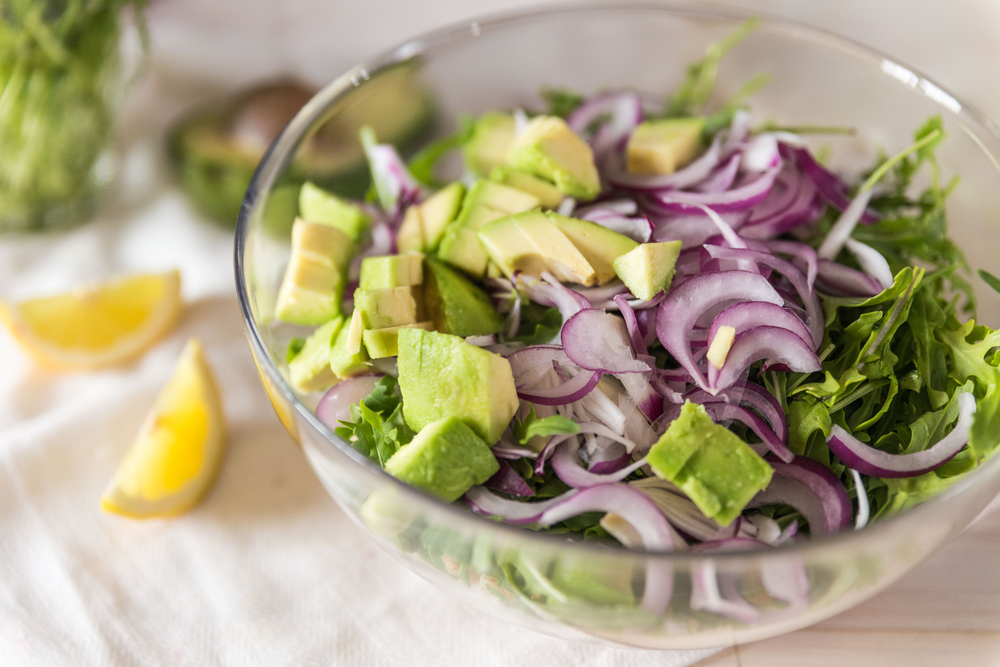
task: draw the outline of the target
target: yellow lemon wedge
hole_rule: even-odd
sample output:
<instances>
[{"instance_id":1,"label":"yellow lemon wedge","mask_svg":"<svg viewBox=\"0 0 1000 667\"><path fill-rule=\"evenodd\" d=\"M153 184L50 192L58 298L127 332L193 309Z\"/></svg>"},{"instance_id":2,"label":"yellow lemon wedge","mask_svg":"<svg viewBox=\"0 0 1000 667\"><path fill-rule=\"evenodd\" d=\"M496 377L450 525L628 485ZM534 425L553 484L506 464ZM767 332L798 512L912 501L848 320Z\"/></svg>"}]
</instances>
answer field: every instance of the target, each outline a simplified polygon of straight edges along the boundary
<instances>
[{"instance_id":1,"label":"yellow lemon wedge","mask_svg":"<svg viewBox=\"0 0 1000 667\"><path fill-rule=\"evenodd\" d=\"M181 311L180 278L177 270L165 273L129 276L62 294L10 304L0 302L0 318L18 341L41 366L56 370L97 369L130 360L145 351L173 326Z\"/></svg>"},{"instance_id":2,"label":"yellow lemon wedge","mask_svg":"<svg viewBox=\"0 0 1000 667\"><path fill-rule=\"evenodd\" d=\"M107 511L135 518L161 517L179 514L193 507L210 488L218 472L224 452L225 426L218 391L210 369L205 359L200 341L192 338L184 349L172 377L161 391L152 410L146 419L132 447L126 455L101 499L101 507Z\"/></svg>"}]
</instances>

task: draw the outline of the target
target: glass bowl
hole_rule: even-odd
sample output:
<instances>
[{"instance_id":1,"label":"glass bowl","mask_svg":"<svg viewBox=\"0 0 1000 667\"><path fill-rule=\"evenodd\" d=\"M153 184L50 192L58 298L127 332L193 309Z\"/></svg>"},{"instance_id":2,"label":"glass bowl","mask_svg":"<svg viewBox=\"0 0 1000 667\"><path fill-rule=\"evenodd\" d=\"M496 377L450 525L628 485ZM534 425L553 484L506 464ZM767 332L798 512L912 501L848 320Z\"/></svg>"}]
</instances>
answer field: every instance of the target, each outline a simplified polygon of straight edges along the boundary
<instances>
[{"instance_id":1,"label":"glass bowl","mask_svg":"<svg viewBox=\"0 0 1000 667\"><path fill-rule=\"evenodd\" d=\"M681 81L686 64L700 58L706 48L748 17L741 12L647 5L584 5L473 21L422 36L347 72L315 96L279 136L259 166L243 202L236 234L236 281L253 357L272 405L334 500L388 552L420 575L482 611L552 635L658 649L715 647L762 639L816 623L875 595L964 528L1000 490L1000 457L993 458L934 499L864 529L766 551L715 552L710 555L653 554L580 542L500 524L474 515L460 505L448 505L389 476L323 425L311 411L317 397L298 395L287 382L284 350L295 329L272 321L275 296L288 256L298 151L330 121L393 112L370 93L405 67L409 95L429 96L437 120L427 139L452 132L459 114L536 104L542 86L565 87L586 93L623 85L664 97ZM949 136L938 152L943 174L963 177L949 204L953 233L974 266L996 271L998 264L992 244L1000 201L1000 140L995 126L941 87L881 53L816 29L765 16L758 29L722 61L716 95L722 100L757 72L769 72L772 82L751 99L754 118L792 125L847 125L859 129L852 137L825 137L834 168L859 169L873 162L878 149L908 146L912 131L932 114L942 114ZM739 602L728 614L710 613L692 591L693 580L706 592ZM999 298L980 293L982 321L996 326ZM807 591L803 599L793 595L780 595L796 588Z\"/></svg>"}]
</instances>

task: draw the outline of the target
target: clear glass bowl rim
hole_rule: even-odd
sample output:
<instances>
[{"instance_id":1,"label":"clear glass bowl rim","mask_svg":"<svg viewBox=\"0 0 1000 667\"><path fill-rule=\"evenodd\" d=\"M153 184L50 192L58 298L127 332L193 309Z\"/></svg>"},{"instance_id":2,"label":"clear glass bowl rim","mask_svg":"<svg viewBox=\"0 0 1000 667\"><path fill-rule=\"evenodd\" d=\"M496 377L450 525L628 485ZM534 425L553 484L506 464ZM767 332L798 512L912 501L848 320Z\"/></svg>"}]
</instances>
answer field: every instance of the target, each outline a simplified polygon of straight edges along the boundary
<instances>
[{"instance_id":1,"label":"clear glass bowl rim","mask_svg":"<svg viewBox=\"0 0 1000 667\"><path fill-rule=\"evenodd\" d=\"M764 12L680 3L618 2L583 2L557 5L542 5L517 11L499 12L459 22L418 35L348 70L316 94L276 138L257 167L243 200L235 232L234 257L237 294L250 346L277 388L302 419L355 463L394 485L403 498L412 497L453 515L457 524L464 524L473 532L499 532L516 541L526 541L542 548L609 555L608 548L496 522L439 499L394 478L327 428L297 397L267 350L251 311L244 261L249 223L259 195L271 187L292 158L305 132L341 97L383 69L400 64L435 47L475 38L481 33L552 15L594 12L657 12L681 17L740 22L756 16L764 26L796 32L797 36L864 61L885 73L888 81L918 89L944 111L962 121L966 132L1000 172L1000 161L984 144L984 137L1000 147L1000 129L986 115L919 71L881 51L822 28ZM861 530L847 530L825 537L800 541L764 551L744 548L691 554L678 552L652 552L621 547L624 554L676 564L707 560L724 561L792 554L802 556L836 547L860 546L877 531L882 532L904 522L918 524L922 514L984 484L1000 472L1000 454L989 459L936 496L912 508L885 518Z\"/></svg>"}]
</instances>

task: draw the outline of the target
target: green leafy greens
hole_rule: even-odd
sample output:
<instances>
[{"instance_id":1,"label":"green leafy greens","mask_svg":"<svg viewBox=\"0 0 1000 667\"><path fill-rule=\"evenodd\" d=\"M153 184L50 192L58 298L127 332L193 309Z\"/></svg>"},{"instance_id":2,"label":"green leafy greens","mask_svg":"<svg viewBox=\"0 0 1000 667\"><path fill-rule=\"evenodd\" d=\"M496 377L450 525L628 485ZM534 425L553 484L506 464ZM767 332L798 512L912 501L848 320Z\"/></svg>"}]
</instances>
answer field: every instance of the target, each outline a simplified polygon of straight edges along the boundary
<instances>
[{"instance_id":1,"label":"green leafy greens","mask_svg":"<svg viewBox=\"0 0 1000 667\"><path fill-rule=\"evenodd\" d=\"M407 424L403 416L401 395L397 392L397 380L389 375L379 380L371 394L357 405L351 406L351 421L341 421L342 426L336 429L337 435L351 443L354 448L374 461L384 468L386 461L404 445L409 443L416 434Z\"/></svg>"}]
</instances>

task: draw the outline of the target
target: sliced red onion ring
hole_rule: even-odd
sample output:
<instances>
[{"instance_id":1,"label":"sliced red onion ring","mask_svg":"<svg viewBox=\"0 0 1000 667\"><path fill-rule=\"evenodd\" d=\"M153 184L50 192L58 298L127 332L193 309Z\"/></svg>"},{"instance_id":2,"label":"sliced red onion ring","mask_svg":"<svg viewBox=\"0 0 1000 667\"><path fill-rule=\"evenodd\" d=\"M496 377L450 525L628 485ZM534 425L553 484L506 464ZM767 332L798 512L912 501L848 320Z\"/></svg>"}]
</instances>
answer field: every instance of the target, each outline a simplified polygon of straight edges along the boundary
<instances>
[{"instance_id":1,"label":"sliced red onion ring","mask_svg":"<svg viewBox=\"0 0 1000 667\"><path fill-rule=\"evenodd\" d=\"M853 297L870 297L879 294L882 290L881 283L867 274L838 263L827 260L820 259L818 263L818 269L816 285L817 290L832 296Z\"/></svg>"},{"instance_id":2,"label":"sliced red onion ring","mask_svg":"<svg viewBox=\"0 0 1000 667\"><path fill-rule=\"evenodd\" d=\"M713 341L722 325L732 327L735 331L734 335L738 338L746 332L760 326L772 326L787 329L799 336L807 345L812 346L812 334L803 322L795 315L785 308L765 302L738 302L728 307L718 314L713 321L706 338L708 342Z\"/></svg>"},{"instance_id":3,"label":"sliced red onion ring","mask_svg":"<svg viewBox=\"0 0 1000 667\"><path fill-rule=\"evenodd\" d=\"M695 193L683 191L669 191L650 195L651 200L657 208L664 211L689 212L697 209L699 205L705 205L718 212L744 211L764 200L770 191L781 168L779 164L762 173L750 182L720 193Z\"/></svg>"},{"instance_id":4,"label":"sliced red onion ring","mask_svg":"<svg viewBox=\"0 0 1000 667\"><path fill-rule=\"evenodd\" d=\"M516 382L535 370L551 368L553 363L564 365L569 365L570 361L565 352L559 345L534 345L514 352L507 357L513 376Z\"/></svg>"},{"instance_id":5,"label":"sliced red onion ring","mask_svg":"<svg viewBox=\"0 0 1000 667\"><path fill-rule=\"evenodd\" d=\"M715 563L711 560L694 564L691 573L691 588L690 607L694 609L725 616L742 623L752 623L760 619L761 611L751 605L742 597L732 600L724 598L720 593ZM738 548L745 545L740 544L732 548ZM748 540L753 543L757 540ZM691 547L694 552L696 547Z\"/></svg>"},{"instance_id":6,"label":"sliced red onion ring","mask_svg":"<svg viewBox=\"0 0 1000 667\"><path fill-rule=\"evenodd\" d=\"M523 525L536 523L545 511L564 502L579 492L575 490L571 490L559 496L539 502L524 502L505 499L495 495L483 486L473 486L464 496L464 500L473 512L485 516L494 516L499 518L505 523L516 525Z\"/></svg>"},{"instance_id":7,"label":"sliced red onion ring","mask_svg":"<svg viewBox=\"0 0 1000 667\"><path fill-rule=\"evenodd\" d=\"M786 277L796 290L806 309L807 314L806 323L812 335L813 348L817 349L822 342L824 327L824 319L820 302L818 296L808 287L806 278L802 271L790 263L771 254L759 251L746 249L723 248L719 246L706 245L705 249L714 259L747 259L769 266Z\"/></svg>"},{"instance_id":8,"label":"sliced red onion ring","mask_svg":"<svg viewBox=\"0 0 1000 667\"><path fill-rule=\"evenodd\" d=\"M755 207L745 229L741 233L744 237L767 239L780 235L798 226L815 220L821 213L825 206L819 198L814 184L794 167L783 169L768 198Z\"/></svg>"},{"instance_id":9,"label":"sliced red onion ring","mask_svg":"<svg viewBox=\"0 0 1000 667\"><path fill-rule=\"evenodd\" d=\"M863 271L880 283L883 289L888 289L893 285L894 279L891 269L887 261L881 253L875 249L849 237L845 242L845 246L855 257Z\"/></svg>"},{"instance_id":10,"label":"sliced red onion ring","mask_svg":"<svg viewBox=\"0 0 1000 667\"><path fill-rule=\"evenodd\" d=\"M602 376L601 372L594 372L583 370L559 386L548 388L518 389L518 397L531 403L553 406L564 405L580 400L596 388Z\"/></svg>"},{"instance_id":11,"label":"sliced red onion ring","mask_svg":"<svg viewBox=\"0 0 1000 667\"><path fill-rule=\"evenodd\" d=\"M733 155L714 170L706 179L694 186L693 191L703 193L716 193L723 192L729 189L735 181L740 165L741 155L738 153Z\"/></svg>"},{"instance_id":12,"label":"sliced red onion ring","mask_svg":"<svg viewBox=\"0 0 1000 667\"><path fill-rule=\"evenodd\" d=\"M647 347L640 332L638 322L634 311L628 304L624 296L619 294L614 297L614 301L618 306L625 322L628 333L631 341L632 347L636 357L648 354Z\"/></svg>"},{"instance_id":13,"label":"sliced red onion ring","mask_svg":"<svg viewBox=\"0 0 1000 667\"><path fill-rule=\"evenodd\" d=\"M588 98L566 117L567 125L577 134L584 135L591 125L605 116L611 116L611 125L617 120L627 127L623 134L628 134L632 127L642 122L642 111L641 100L634 92L624 91L618 91L595 96Z\"/></svg>"},{"instance_id":14,"label":"sliced red onion ring","mask_svg":"<svg viewBox=\"0 0 1000 667\"><path fill-rule=\"evenodd\" d=\"M598 309L586 309L579 312L563 325L562 334L562 342L563 348L570 360L582 368L589 370L615 374L649 372L651 367L646 363L635 359L630 347L626 342L623 321L615 316Z\"/></svg>"},{"instance_id":15,"label":"sliced red onion ring","mask_svg":"<svg viewBox=\"0 0 1000 667\"><path fill-rule=\"evenodd\" d=\"M653 176L629 174L624 170L621 157L611 154L602 164L604 175L615 186L621 189L639 192L662 192L690 187L700 182L709 176L720 160L721 138L718 134L705 153L684 168L668 175Z\"/></svg>"},{"instance_id":16,"label":"sliced red onion ring","mask_svg":"<svg viewBox=\"0 0 1000 667\"><path fill-rule=\"evenodd\" d=\"M612 213L624 216L629 216L637 213L638 207L635 201L631 199L618 199L616 200L609 200L583 207L577 210L577 216L586 219L590 219L588 216L593 212L598 211Z\"/></svg>"},{"instance_id":17,"label":"sliced red onion ring","mask_svg":"<svg viewBox=\"0 0 1000 667\"><path fill-rule=\"evenodd\" d=\"M407 204L419 201L423 193L422 189L409 172L404 162L392 145L375 143L374 133L370 131L362 133L362 142L365 154L368 160L373 182L383 211L388 213L403 203Z\"/></svg>"},{"instance_id":18,"label":"sliced red onion ring","mask_svg":"<svg viewBox=\"0 0 1000 667\"><path fill-rule=\"evenodd\" d=\"M967 392L958 396L958 419L951 432L931 447L923 451L909 454L894 455L877 449L860 441L838 425L834 424L827 442L830 451L846 465L862 474L882 478L898 478L913 477L935 470L952 459L967 444L976 408L975 396Z\"/></svg>"},{"instance_id":19,"label":"sliced red onion ring","mask_svg":"<svg viewBox=\"0 0 1000 667\"><path fill-rule=\"evenodd\" d=\"M627 287L619 280L614 280L602 287L592 287L574 286L568 288L585 297L591 305L592 308L601 308L600 304L604 303L618 295L631 295Z\"/></svg>"},{"instance_id":20,"label":"sliced red onion ring","mask_svg":"<svg viewBox=\"0 0 1000 667\"><path fill-rule=\"evenodd\" d=\"M784 302L768 281L758 274L741 271L728 271L720 273L704 274L693 276L681 285L673 289L660 305L656 317L656 330L659 340L701 388L708 390L708 382L695 360L688 342L689 335L697 320L708 310L724 302L744 300L762 301L780 305Z\"/></svg>"},{"instance_id":21,"label":"sliced red onion ring","mask_svg":"<svg viewBox=\"0 0 1000 667\"><path fill-rule=\"evenodd\" d=\"M763 417L782 442L787 442L788 430L785 416L778 402L770 392L760 385L752 382L735 385L720 391L714 396L702 390L695 390L687 394L686 398L698 403L703 403L723 401L732 404L751 408Z\"/></svg>"},{"instance_id":22,"label":"sliced red onion ring","mask_svg":"<svg viewBox=\"0 0 1000 667\"><path fill-rule=\"evenodd\" d=\"M341 427L340 421L347 421L351 419L350 406L358 404L372 393L378 381L385 376L372 374L353 377L340 382L326 392L319 401L315 412L318 419L331 430Z\"/></svg>"},{"instance_id":23,"label":"sliced red onion ring","mask_svg":"<svg viewBox=\"0 0 1000 667\"><path fill-rule=\"evenodd\" d=\"M747 507L751 508L771 504L785 504L791 506L801 513L808 523L813 536L817 537L841 531L851 523L852 506L846 490L843 485L826 466L806 457L797 456L792 463L785 463L771 459L768 461L774 470L774 476L766 489L756 495Z\"/></svg>"},{"instance_id":24,"label":"sliced red onion ring","mask_svg":"<svg viewBox=\"0 0 1000 667\"><path fill-rule=\"evenodd\" d=\"M524 457L534 459L538 457L539 453L529 448L516 445L514 442L502 440L490 448L496 458L500 459L515 460Z\"/></svg>"},{"instance_id":25,"label":"sliced red onion ring","mask_svg":"<svg viewBox=\"0 0 1000 667\"><path fill-rule=\"evenodd\" d=\"M606 451L616 452L621 451L621 454L612 458L603 458L591 457L589 464L588 471L598 475L606 475L620 470L628 465L631 461L631 457L629 453L625 451L623 446L618 443L611 443L614 448L610 447L606 448ZM607 456L612 455L608 452Z\"/></svg>"},{"instance_id":26,"label":"sliced red onion ring","mask_svg":"<svg viewBox=\"0 0 1000 667\"><path fill-rule=\"evenodd\" d=\"M752 137L748 140L742 152L744 168L748 171L762 172L773 167L781 162L777 139L773 133L763 133Z\"/></svg>"},{"instance_id":27,"label":"sliced red onion ring","mask_svg":"<svg viewBox=\"0 0 1000 667\"><path fill-rule=\"evenodd\" d=\"M663 410L663 398L652 385L650 380L653 373L624 373L616 376L625 388L628 396L647 419L651 421L659 417ZM647 357L646 363L652 367L654 361L652 357Z\"/></svg>"},{"instance_id":28,"label":"sliced red onion ring","mask_svg":"<svg viewBox=\"0 0 1000 667\"><path fill-rule=\"evenodd\" d=\"M728 387L739 381L750 365L756 361L766 359L765 368L779 363L796 372L814 372L821 369L821 364L813 348L796 334L784 328L768 326L762 326L749 330L733 344L721 369L716 369L713 364L708 367L708 381L711 386L710 392Z\"/></svg>"},{"instance_id":29,"label":"sliced red onion ring","mask_svg":"<svg viewBox=\"0 0 1000 667\"><path fill-rule=\"evenodd\" d=\"M523 288L530 299L541 305L558 308L564 323L575 314L583 309L590 308L591 304L585 297L563 285L548 272L542 272L540 281L523 275L519 276L519 283Z\"/></svg>"},{"instance_id":30,"label":"sliced red onion ring","mask_svg":"<svg viewBox=\"0 0 1000 667\"><path fill-rule=\"evenodd\" d=\"M806 270L807 288L811 291L817 276L818 266L818 259L815 250L807 244L794 241L773 240L766 243L766 247L773 252L789 255L806 265Z\"/></svg>"},{"instance_id":31,"label":"sliced red onion ring","mask_svg":"<svg viewBox=\"0 0 1000 667\"><path fill-rule=\"evenodd\" d=\"M629 217L610 210L597 208L587 212L583 218L632 239L637 242L642 243L649 242L653 229L653 225L647 217Z\"/></svg>"},{"instance_id":32,"label":"sliced red onion ring","mask_svg":"<svg viewBox=\"0 0 1000 667\"><path fill-rule=\"evenodd\" d=\"M848 187L840 178L820 165L806 149L801 148L787 147L788 152L793 154L806 176L810 178L823 198L832 206L842 212L846 211L850 205L851 201L847 195ZM864 210L859 220L867 225L878 221L879 217L876 213ZM787 150L782 145L782 151Z\"/></svg>"},{"instance_id":33,"label":"sliced red onion ring","mask_svg":"<svg viewBox=\"0 0 1000 667\"><path fill-rule=\"evenodd\" d=\"M831 229L817 251L818 257L822 259L833 260L839 253L855 228L874 192L870 189L858 193L841 215Z\"/></svg>"},{"instance_id":34,"label":"sliced red onion ring","mask_svg":"<svg viewBox=\"0 0 1000 667\"><path fill-rule=\"evenodd\" d=\"M584 488L621 481L636 470L645 465L645 459L641 459L625 467L606 474L601 474L586 470L579 461L577 454L580 446L577 438L573 438L564 442L556 448L551 458L551 463L553 470L560 479L569 486L576 488Z\"/></svg>"},{"instance_id":35,"label":"sliced red onion ring","mask_svg":"<svg viewBox=\"0 0 1000 667\"><path fill-rule=\"evenodd\" d=\"M849 469L851 473L855 488L858 505L858 509L855 521L855 530L859 530L866 526L868 522L870 513L870 507L868 495L861 479L860 473L854 469Z\"/></svg>"},{"instance_id":36,"label":"sliced red onion ring","mask_svg":"<svg viewBox=\"0 0 1000 667\"><path fill-rule=\"evenodd\" d=\"M699 273L701 269L700 262L700 247L709 239L718 234L718 228L713 220L699 212L698 214L687 214L664 218L657 222L651 239L658 242L680 240L685 249L682 253L692 250L697 252L698 262L696 266L690 256L686 258L679 257L675 270L678 275ZM741 228L747 217L746 211L719 214L728 227L735 230ZM689 265L692 270L685 270Z\"/></svg>"},{"instance_id":37,"label":"sliced red onion ring","mask_svg":"<svg viewBox=\"0 0 1000 667\"><path fill-rule=\"evenodd\" d=\"M499 467L498 472L485 482L484 486L491 489L512 495L524 497L530 497L536 494L519 474L503 459L498 459Z\"/></svg>"},{"instance_id":38,"label":"sliced red onion ring","mask_svg":"<svg viewBox=\"0 0 1000 667\"><path fill-rule=\"evenodd\" d=\"M751 411L741 406L719 402L703 404L706 409L715 422L721 422L727 420L734 420L743 423L757 435L766 447L765 451L770 451L781 460L785 462L791 462L795 455L789 450L785 444L763 420Z\"/></svg>"}]
</instances>

